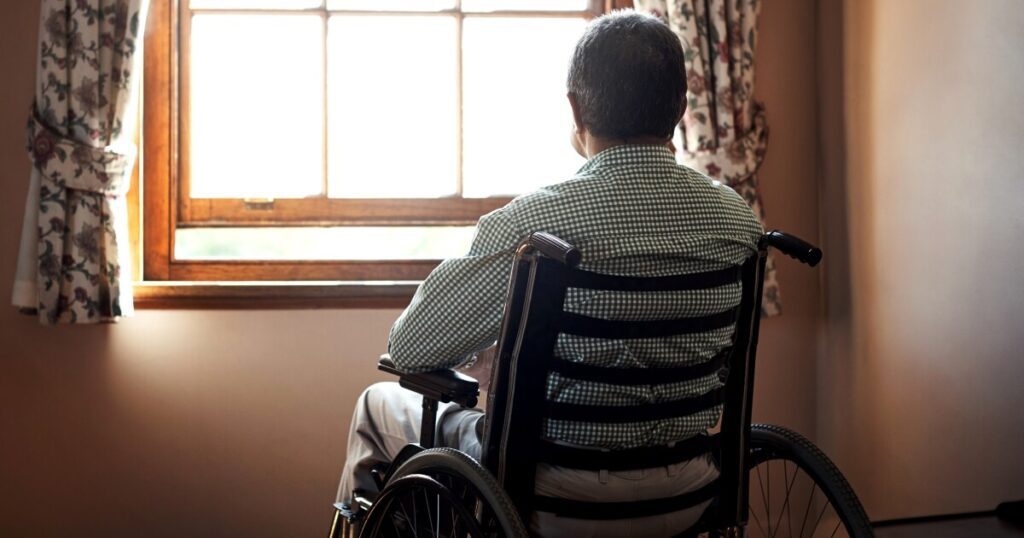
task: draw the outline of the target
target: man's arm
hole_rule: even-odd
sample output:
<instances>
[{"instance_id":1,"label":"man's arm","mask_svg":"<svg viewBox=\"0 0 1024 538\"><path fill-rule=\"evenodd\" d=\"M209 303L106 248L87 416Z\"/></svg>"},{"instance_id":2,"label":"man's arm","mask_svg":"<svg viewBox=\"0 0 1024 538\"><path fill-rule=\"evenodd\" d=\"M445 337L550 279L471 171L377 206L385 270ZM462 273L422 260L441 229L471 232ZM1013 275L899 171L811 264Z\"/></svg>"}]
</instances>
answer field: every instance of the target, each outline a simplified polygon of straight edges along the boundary
<instances>
[{"instance_id":1,"label":"man's arm","mask_svg":"<svg viewBox=\"0 0 1024 538\"><path fill-rule=\"evenodd\" d=\"M508 279L515 250L522 238L511 218L506 207L480 218L469 255L443 261L421 284L410 304L392 327L389 338L389 352L399 370L413 372L455 367L466 361L470 354L494 343L498 335Z\"/></svg>"}]
</instances>

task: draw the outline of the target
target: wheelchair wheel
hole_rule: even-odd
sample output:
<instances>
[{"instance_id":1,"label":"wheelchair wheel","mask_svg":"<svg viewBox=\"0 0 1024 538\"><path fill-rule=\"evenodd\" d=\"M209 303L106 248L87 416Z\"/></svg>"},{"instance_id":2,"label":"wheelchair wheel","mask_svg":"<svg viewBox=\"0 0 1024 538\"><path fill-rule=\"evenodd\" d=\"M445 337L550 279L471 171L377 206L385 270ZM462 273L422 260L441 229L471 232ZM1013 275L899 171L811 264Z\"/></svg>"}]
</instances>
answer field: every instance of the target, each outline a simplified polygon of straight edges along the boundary
<instances>
[{"instance_id":1,"label":"wheelchair wheel","mask_svg":"<svg viewBox=\"0 0 1024 538\"><path fill-rule=\"evenodd\" d=\"M750 447L750 469L748 537L873 537L873 532L869 519L851 487L835 465L820 450L804 437L787 429L773 425L755 424L751 426Z\"/></svg>"},{"instance_id":2,"label":"wheelchair wheel","mask_svg":"<svg viewBox=\"0 0 1024 538\"><path fill-rule=\"evenodd\" d=\"M395 471L368 513L360 537L405 537L409 536L432 537L447 536L470 537L527 537L526 532L511 501L489 473L474 460L458 450L447 448L436 448L423 451L410 458Z\"/></svg>"}]
</instances>

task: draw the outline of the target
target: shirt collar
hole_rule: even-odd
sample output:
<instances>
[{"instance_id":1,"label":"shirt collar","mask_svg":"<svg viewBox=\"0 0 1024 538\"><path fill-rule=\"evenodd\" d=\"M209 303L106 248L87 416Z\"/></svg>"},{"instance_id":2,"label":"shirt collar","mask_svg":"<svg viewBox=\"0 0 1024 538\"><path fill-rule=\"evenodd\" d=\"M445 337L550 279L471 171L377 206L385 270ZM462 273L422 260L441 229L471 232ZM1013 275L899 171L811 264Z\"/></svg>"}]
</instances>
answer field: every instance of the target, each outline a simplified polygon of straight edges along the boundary
<instances>
[{"instance_id":1,"label":"shirt collar","mask_svg":"<svg viewBox=\"0 0 1024 538\"><path fill-rule=\"evenodd\" d=\"M678 165L675 156L666 145L652 145L624 144L606 149L593 156L580 168L579 173L591 172L605 168L617 166L642 165L648 166L653 165L668 165L673 166Z\"/></svg>"}]
</instances>

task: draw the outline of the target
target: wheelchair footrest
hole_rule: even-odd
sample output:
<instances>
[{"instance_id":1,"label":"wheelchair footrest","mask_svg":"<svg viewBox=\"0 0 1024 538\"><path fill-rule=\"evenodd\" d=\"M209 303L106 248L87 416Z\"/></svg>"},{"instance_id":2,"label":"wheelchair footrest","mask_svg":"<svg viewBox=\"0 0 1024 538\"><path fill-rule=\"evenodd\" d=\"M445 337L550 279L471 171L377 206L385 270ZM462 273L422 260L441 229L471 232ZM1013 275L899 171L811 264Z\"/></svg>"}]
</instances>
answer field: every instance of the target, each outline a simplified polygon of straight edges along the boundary
<instances>
[{"instance_id":1,"label":"wheelchair footrest","mask_svg":"<svg viewBox=\"0 0 1024 538\"><path fill-rule=\"evenodd\" d=\"M362 516L366 513L366 509L353 509L353 507L345 503L334 503L335 513L330 533L330 538L355 538L359 536L362 524Z\"/></svg>"}]
</instances>

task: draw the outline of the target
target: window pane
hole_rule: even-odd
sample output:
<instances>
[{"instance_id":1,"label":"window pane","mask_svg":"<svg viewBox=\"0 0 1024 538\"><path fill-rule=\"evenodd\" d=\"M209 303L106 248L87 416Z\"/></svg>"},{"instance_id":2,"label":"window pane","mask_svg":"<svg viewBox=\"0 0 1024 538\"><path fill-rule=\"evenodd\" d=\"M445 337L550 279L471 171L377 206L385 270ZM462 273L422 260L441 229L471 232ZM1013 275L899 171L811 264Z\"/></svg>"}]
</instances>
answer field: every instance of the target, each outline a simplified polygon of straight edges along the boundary
<instances>
[{"instance_id":1,"label":"window pane","mask_svg":"<svg viewBox=\"0 0 1024 538\"><path fill-rule=\"evenodd\" d=\"M468 251L473 235L474 227L297 227L293 228L193 228L176 230L175 257L180 260L363 260L386 259L441 259L462 255Z\"/></svg>"},{"instance_id":2,"label":"window pane","mask_svg":"<svg viewBox=\"0 0 1024 538\"><path fill-rule=\"evenodd\" d=\"M437 11L455 8L454 0L327 0L327 8L333 10L356 10L379 11Z\"/></svg>"},{"instance_id":3,"label":"window pane","mask_svg":"<svg viewBox=\"0 0 1024 538\"><path fill-rule=\"evenodd\" d=\"M462 0L462 11L487 11L510 10L537 11L583 11L589 8L589 0Z\"/></svg>"},{"instance_id":4,"label":"window pane","mask_svg":"<svg viewBox=\"0 0 1024 538\"><path fill-rule=\"evenodd\" d=\"M569 145L572 122L571 111L565 96L565 82L569 56L586 23L582 18L491 18L467 17L464 22L463 40L464 86L464 190L466 197L525 193L544 185L568 179L584 162Z\"/></svg>"},{"instance_id":5,"label":"window pane","mask_svg":"<svg viewBox=\"0 0 1024 538\"><path fill-rule=\"evenodd\" d=\"M321 19L315 15L216 15L195 15L192 22L190 65L190 124L192 197L302 197L321 193L323 161L322 134L323 129L322 28Z\"/></svg>"},{"instance_id":6,"label":"window pane","mask_svg":"<svg viewBox=\"0 0 1024 538\"><path fill-rule=\"evenodd\" d=\"M457 185L456 162L457 125L455 19L447 16L332 16L329 23L329 195L333 197L431 197L455 194Z\"/></svg>"},{"instance_id":7,"label":"window pane","mask_svg":"<svg viewBox=\"0 0 1024 538\"><path fill-rule=\"evenodd\" d=\"M285 9L292 10L316 8L322 6L322 0L189 0L189 7L193 9Z\"/></svg>"}]
</instances>

